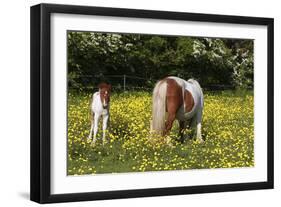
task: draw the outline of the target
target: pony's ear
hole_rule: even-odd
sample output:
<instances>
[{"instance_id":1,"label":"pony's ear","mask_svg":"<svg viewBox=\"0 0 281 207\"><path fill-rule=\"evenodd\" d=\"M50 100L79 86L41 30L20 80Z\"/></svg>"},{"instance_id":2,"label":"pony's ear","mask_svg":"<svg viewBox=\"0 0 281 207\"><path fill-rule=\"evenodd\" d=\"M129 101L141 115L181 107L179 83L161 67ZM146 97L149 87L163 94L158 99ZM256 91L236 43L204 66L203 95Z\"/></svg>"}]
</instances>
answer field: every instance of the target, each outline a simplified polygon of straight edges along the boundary
<instances>
[{"instance_id":1,"label":"pony's ear","mask_svg":"<svg viewBox=\"0 0 281 207\"><path fill-rule=\"evenodd\" d=\"M99 90L101 87L101 83L99 83L98 86Z\"/></svg>"},{"instance_id":2,"label":"pony's ear","mask_svg":"<svg viewBox=\"0 0 281 207\"><path fill-rule=\"evenodd\" d=\"M100 89L105 87L105 83L99 83L98 86L99 90Z\"/></svg>"}]
</instances>

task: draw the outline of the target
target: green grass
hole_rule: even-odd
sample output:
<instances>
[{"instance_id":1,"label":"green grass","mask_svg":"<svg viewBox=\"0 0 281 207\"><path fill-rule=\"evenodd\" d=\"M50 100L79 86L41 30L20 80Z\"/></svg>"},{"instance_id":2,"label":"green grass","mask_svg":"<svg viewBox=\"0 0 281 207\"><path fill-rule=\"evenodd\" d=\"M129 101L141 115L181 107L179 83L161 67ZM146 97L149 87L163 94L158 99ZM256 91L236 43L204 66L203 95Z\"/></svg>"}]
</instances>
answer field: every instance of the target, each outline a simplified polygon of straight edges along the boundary
<instances>
[{"instance_id":1,"label":"green grass","mask_svg":"<svg viewBox=\"0 0 281 207\"><path fill-rule=\"evenodd\" d=\"M88 139L90 126L89 107L92 94L81 92L70 92L68 95L68 175L75 175L99 173L109 173L143 171L168 170L195 169L218 168L250 167L254 166L254 135L253 92L248 92L225 91L221 92L205 92L205 103L202 128L203 132L204 143L199 143L194 139L188 139L183 143L178 142L178 124L176 121L170 134L171 142L168 146L163 139L151 139L149 134L151 115L151 94L147 92L130 92L126 93L112 94L111 99L111 120L108 135L108 143L103 146L100 139L94 147ZM99 127L98 137L101 137L101 127ZM190 137L190 130L186 130L186 134Z\"/></svg>"}]
</instances>

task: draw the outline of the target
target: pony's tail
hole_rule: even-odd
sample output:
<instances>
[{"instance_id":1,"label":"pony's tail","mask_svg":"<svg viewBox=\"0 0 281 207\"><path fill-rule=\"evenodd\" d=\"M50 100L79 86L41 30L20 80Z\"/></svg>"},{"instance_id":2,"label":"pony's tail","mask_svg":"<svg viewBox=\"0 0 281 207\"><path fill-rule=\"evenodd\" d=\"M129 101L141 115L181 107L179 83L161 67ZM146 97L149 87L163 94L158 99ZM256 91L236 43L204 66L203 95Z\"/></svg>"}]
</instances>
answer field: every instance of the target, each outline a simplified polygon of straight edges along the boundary
<instances>
[{"instance_id":1,"label":"pony's tail","mask_svg":"<svg viewBox=\"0 0 281 207\"><path fill-rule=\"evenodd\" d=\"M162 135L164 131L165 127L165 123L166 107L166 100L167 86L167 82L162 80L157 83L153 91L153 95L152 117L152 124L151 128L152 132L160 133Z\"/></svg>"}]
</instances>

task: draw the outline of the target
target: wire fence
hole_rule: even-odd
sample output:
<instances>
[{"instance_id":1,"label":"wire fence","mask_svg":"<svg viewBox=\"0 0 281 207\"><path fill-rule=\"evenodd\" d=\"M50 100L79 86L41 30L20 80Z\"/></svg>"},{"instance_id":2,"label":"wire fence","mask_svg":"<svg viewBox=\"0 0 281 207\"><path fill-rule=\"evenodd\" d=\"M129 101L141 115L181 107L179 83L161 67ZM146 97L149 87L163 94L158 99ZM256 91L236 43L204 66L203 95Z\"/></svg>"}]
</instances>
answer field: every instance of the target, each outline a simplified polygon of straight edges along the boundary
<instances>
[{"instance_id":1,"label":"wire fence","mask_svg":"<svg viewBox=\"0 0 281 207\"><path fill-rule=\"evenodd\" d=\"M74 79L73 76L71 81L68 81L68 87L69 89L90 90L94 90L98 88L97 86L99 82L103 82L103 81L107 82L111 84L114 91L124 91L144 90L148 91L152 89L153 89L154 84L158 81L155 79L150 79L152 78L147 79L142 77L124 74L122 75L108 75L100 77L101 76L81 75L76 75ZM82 82L83 84L78 84Z\"/></svg>"},{"instance_id":2,"label":"wire fence","mask_svg":"<svg viewBox=\"0 0 281 207\"><path fill-rule=\"evenodd\" d=\"M98 88L97 86L99 82L105 81L111 84L114 91L126 92L127 91L141 91L139 90L149 91L153 90L153 89L155 85L158 80L150 78L149 79L137 76L133 76L125 74L121 75L108 75L99 77L90 75L76 75L75 77L68 81L68 88L71 90L97 90ZM235 87L231 85L217 84L211 84L207 85L201 85L201 87L205 90L210 91L231 90L235 89ZM81 83L81 82L86 84L78 84Z\"/></svg>"}]
</instances>

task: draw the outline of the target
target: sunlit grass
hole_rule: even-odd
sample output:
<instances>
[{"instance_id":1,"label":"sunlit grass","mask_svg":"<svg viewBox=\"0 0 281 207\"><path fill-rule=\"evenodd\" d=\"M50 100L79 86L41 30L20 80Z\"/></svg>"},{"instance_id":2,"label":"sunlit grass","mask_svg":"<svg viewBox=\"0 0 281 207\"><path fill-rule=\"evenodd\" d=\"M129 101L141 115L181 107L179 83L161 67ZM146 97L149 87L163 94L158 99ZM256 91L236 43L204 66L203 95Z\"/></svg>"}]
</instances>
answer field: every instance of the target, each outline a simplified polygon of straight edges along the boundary
<instances>
[{"instance_id":1,"label":"sunlit grass","mask_svg":"<svg viewBox=\"0 0 281 207\"><path fill-rule=\"evenodd\" d=\"M75 175L103 173L143 171L170 170L214 168L250 167L254 166L254 135L253 96L251 92L241 93L228 91L228 92L205 93L205 108L204 108L202 132L205 143L199 143L194 139L188 139L183 143L178 142L178 125L175 121L172 131L170 135L171 141L169 145L162 139L151 139L149 132L150 128L151 114L151 94L147 92L143 92L113 93L111 97L110 120L110 125L108 135L108 142L103 146L100 139L96 146L92 146L90 140L86 140L89 134L90 125L89 106L92 94L83 92L72 92L68 94L68 175ZM99 132L98 137L101 137L101 127L99 127ZM190 136L190 130L186 130L186 134Z\"/></svg>"}]
</instances>

